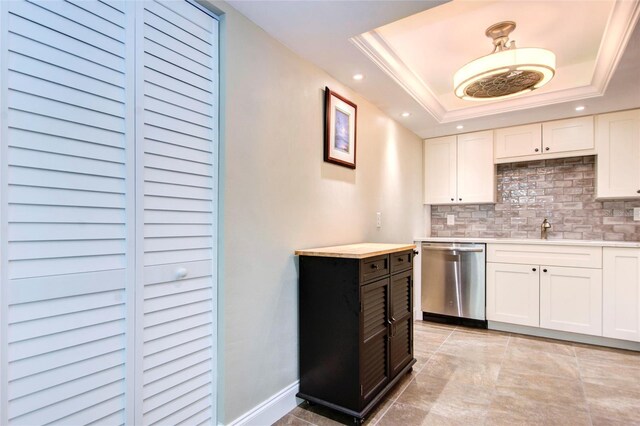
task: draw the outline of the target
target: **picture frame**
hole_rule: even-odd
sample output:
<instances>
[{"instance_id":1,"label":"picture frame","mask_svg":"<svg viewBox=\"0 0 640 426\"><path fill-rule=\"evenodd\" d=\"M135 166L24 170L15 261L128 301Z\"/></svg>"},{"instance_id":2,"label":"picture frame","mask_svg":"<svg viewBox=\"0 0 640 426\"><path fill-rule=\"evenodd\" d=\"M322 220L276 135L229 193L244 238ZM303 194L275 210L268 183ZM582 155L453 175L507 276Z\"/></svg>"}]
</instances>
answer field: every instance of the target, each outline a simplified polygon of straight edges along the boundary
<instances>
[{"instance_id":1,"label":"picture frame","mask_svg":"<svg viewBox=\"0 0 640 426\"><path fill-rule=\"evenodd\" d=\"M357 108L357 105L325 86L325 122L324 161L355 169L356 165Z\"/></svg>"}]
</instances>

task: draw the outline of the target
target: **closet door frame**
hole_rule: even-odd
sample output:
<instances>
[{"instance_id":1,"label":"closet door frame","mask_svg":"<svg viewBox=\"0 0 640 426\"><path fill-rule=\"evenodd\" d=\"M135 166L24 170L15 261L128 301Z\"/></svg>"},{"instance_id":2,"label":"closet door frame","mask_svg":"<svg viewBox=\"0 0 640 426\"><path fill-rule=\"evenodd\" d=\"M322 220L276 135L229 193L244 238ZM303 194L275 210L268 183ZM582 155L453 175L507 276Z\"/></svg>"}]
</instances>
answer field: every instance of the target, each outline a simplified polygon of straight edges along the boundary
<instances>
[{"instance_id":1,"label":"closet door frame","mask_svg":"<svg viewBox=\"0 0 640 426\"><path fill-rule=\"evenodd\" d=\"M7 123L8 117L8 72L1 72L0 77L0 377L4 378L8 377L7 343L8 319L8 255L7 251L8 224L7 220L8 200L8 195L4 187L7 180L8 171L7 162L8 143L1 143L3 141L7 141L8 133ZM0 0L0 67L8 66L8 49L7 45L8 35L8 3ZM4 379L0 381L0 424L8 424L8 381Z\"/></svg>"}]
</instances>

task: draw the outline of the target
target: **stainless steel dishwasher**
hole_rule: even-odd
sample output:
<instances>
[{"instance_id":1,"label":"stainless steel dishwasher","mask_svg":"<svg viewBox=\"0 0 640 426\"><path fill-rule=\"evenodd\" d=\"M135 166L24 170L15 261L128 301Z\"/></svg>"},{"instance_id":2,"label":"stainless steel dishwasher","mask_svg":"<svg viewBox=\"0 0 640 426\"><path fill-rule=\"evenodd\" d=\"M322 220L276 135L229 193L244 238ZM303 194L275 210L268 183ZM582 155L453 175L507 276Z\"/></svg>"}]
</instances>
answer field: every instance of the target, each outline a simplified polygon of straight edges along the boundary
<instances>
[{"instance_id":1,"label":"stainless steel dishwasher","mask_svg":"<svg viewBox=\"0 0 640 426\"><path fill-rule=\"evenodd\" d=\"M422 244L421 304L424 318L438 321L453 322L486 327L485 306L485 244L475 243L440 243L426 242Z\"/></svg>"}]
</instances>

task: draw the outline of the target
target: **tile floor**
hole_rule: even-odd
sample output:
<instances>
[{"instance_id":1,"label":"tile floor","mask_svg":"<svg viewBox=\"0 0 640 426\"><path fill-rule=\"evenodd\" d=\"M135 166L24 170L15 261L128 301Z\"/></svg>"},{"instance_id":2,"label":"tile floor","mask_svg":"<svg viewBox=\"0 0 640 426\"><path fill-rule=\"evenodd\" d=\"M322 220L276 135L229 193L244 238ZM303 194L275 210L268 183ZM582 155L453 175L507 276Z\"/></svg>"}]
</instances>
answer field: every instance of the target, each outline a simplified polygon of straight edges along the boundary
<instances>
[{"instance_id":1,"label":"tile floor","mask_svg":"<svg viewBox=\"0 0 640 426\"><path fill-rule=\"evenodd\" d=\"M531 337L515 334L440 325L419 321L414 326L414 350L417 363L411 373L402 380L366 419L365 424L384 426L439 425L640 425L640 353ZM305 402L280 419L275 425L318 426L353 424L352 418L318 406L310 406Z\"/></svg>"}]
</instances>

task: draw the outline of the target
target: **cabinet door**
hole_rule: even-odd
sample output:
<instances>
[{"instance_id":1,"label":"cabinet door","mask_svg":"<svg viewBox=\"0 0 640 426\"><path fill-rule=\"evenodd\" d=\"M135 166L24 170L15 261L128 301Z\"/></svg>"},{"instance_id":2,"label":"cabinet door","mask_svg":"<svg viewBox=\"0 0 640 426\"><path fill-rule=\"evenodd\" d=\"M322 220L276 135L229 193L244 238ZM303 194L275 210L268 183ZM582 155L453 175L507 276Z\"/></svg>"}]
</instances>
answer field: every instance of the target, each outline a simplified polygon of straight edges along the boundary
<instances>
[{"instance_id":1,"label":"cabinet door","mask_svg":"<svg viewBox=\"0 0 640 426\"><path fill-rule=\"evenodd\" d=\"M461 135L457 136L457 201L464 203L495 203L496 183L495 166L493 162L493 131L486 131Z\"/></svg>"},{"instance_id":2,"label":"cabinet door","mask_svg":"<svg viewBox=\"0 0 640 426\"><path fill-rule=\"evenodd\" d=\"M640 341L640 249L626 248L604 248L603 257L603 336L621 339Z\"/></svg>"},{"instance_id":3,"label":"cabinet door","mask_svg":"<svg viewBox=\"0 0 640 426\"><path fill-rule=\"evenodd\" d=\"M424 145L424 204L452 204L456 199L456 136L447 136L447 137L425 140Z\"/></svg>"},{"instance_id":4,"label":"cabinet door","mask_svg":"<svg viewBox=\"0 0 640 426\"><path fill-rule=\"evenodd\" d=\"M493 263L487 263L487 320L537 327L539 326L539 267L535 265L524 265Z\"/></svg>"},{"instance_id":5,"label":"cabinet door","mask_svg":"<svg viewBox=\"0 0 640 426\"><path fill-rule=\"evenodd\" d=\"M540 276L540 326L544 328L594 335L602 335L602 270L596 269L543 266Z\"/></svg>"},{"instance_id":6,"label":"cabinet door","mask_svg":"<svg viewBox=\"0 0 640 426\"><path fill-rule=\"evenodd\" d=\"M535 155L541 153L541 123L505 128L495 130L495 160Z\"/></svg>"},{"instance_id":7,"label":"cabinet door","mask_svg":"<svg viewBox=\"0 0 640 426\"><path fill-rule=\"evenodd\" d=\"M543 153L555 153L571 151L592 150L595 148L594 137L594 124L593 116L582 117L548 122L542 124L543 136Z\"/></svg>"},{"instance_id":8,"label":"cabinet door","mask_svg":"<svg viewBox=\"0 0 640 426\"><path fill-rule=\"evenodd\" d=\"M388 358L389 349L388 344L389 296L389 279L384 279L361 287L361 296L362 310L361 319L362 325L361 330L361 345L360 378L362 403L365 403L378 393L387 383L390 376Z\"/></svg>"},{"instance_id":9,"label":"cabinet door","mask_svg":"<svg viewBox=\"0 0 640 426\"><path fill-rule=\"evenodd\" d=\"M597 162L597 198L629 198L640 197L640 110L633 110L600 115L596 117L596 147L598 155Z\"/></svg>"},{"instance_id":10,"label":"cabinet door","mask_svg":"<svg viewBox=\"0 0 640 426\"><path fill-rule=\"evenodd\" d=\"M391 304L390 309L391 330L390 347L390 370L391 378L395 377L400 371L404 367L413 359L413 353L412 292L412 272L411 270L391 276L390 299Z\"/></svg>"}]
</instances>

